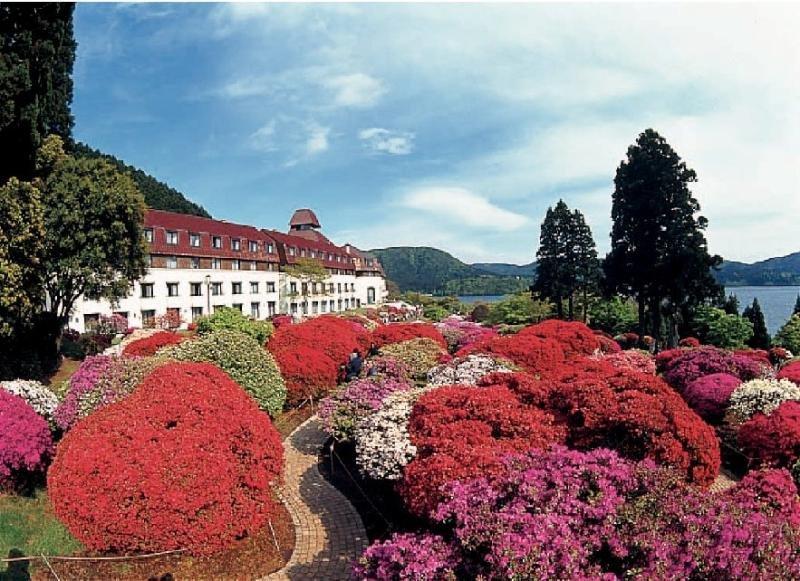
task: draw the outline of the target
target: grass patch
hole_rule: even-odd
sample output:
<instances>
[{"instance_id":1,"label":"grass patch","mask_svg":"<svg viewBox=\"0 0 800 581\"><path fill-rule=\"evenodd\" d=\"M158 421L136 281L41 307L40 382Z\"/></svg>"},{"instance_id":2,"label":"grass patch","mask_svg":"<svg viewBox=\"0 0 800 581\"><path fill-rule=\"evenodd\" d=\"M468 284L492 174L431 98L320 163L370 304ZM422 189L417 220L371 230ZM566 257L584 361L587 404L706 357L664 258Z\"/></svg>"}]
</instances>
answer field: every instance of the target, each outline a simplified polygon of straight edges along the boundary
<instances>
[{"instance_id":1,"label":"grass patch","mask_svg":"<svg viewBox=\"0 0 800 581\"><path fill-rule=\"evenodd\" d=\"M63 397L62 388L66 386L62 385L74 374L81 365L82 361L70 359L63 357L59 367L44 383L50 387L60 398Z\"/></svg>"},{"instance_id":2,"label":"grass patch","mask_svg":"<svg viewBox=\"0 0 800 581\"><path fill-rule=\"evenodd\" d=\"M83 548L81 544L71 536L64 526L58 521L51 511L45 490L39 490L34 497L0 496L0 556L5 557L14 549L22 552L25 556L38 555L69 555Z\"/></svg>"}]
</instances>

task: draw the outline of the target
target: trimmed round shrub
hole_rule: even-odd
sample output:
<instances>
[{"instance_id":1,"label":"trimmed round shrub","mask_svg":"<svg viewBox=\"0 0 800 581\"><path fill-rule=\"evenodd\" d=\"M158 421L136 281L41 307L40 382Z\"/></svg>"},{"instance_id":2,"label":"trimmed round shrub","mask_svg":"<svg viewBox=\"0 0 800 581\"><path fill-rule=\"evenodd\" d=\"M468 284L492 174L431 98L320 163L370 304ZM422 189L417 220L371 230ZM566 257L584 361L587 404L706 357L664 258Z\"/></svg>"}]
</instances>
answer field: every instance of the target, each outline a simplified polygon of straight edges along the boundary
<instances>
[{"instance_id":1,"label":"trimmed round shrub","mask_svg":"<svg viewBox=\"0 0 800 581\"><path fill-rule=\"evenodd\" d=\"M654 358L648 352L632 349L628 350L605 354L597 354L592 357L602 360L614 367L638 372L650 375L655 375L656 371L656 366Z\"/></svg>"},{"instance_id":2,"label":"trimmed round shrub","mask_svg":"<svg viewBox=\"0 0 800 581\"><path fill-rule=\"evenodd\" d=\"M457 579L456 569L459 564L457 548L440 536L429 533L416 534L412 533L395 533L388 540L374 543L361 555L353 569L354 578L362 580L436 580Z\"/></svg>"},{"instance_id":3,"label":"trimmed round shrub","mask_svg":"<svg viewBox=\"0 0 800 581\"><path fill-rule=\"evenodd\" d=\"M18 490L28 486L31 477L44 470L52 452L53 443L51 434L47 421L41 416L22 398L0 389L0 492Z\"/></svg>"},{"instance_id":4,"label":"trimmed round shrub","mask_svg":"<svg viewBox=\"0 0 800 581\"><path fill-rule=\"evenodd\" d=\"M286 403L290 405L297 405L311 398L318 398L326 394L336 386L337 380L338 366L332 359L323 353L301 344L293 349L284 349L273 352L274 357L278 365L285 383L287 391Z\"/></svg>"},{"instance_id":5,"label":"trimmed round shrub","mask_svg":"<svg viewBox=\"0 0 800 581\"><path fill-rule=\"evenodd\" d=\"M744 422L757 413L769 414L785 401L800 400L800 387L787 380L755 379L744 383L737 387L731 395L729 409L731 419L735 422Z\"/></svg>"},{"instance_id":6,"label":"trimmed round shrub","mask_svg":"<svg viewBox=\"0 0 800 581\"><path fill-rule=\"evenodd\" d=\"M283 460L280 436L267 417L226 373L207 363L169 363L152 372L129 398L107 407L79 422L62 440L48 475L48 491L56 515L76 538L94 551L153 552L186 548L192 554L210 554L261 528L274 510L272 487L280 478Z\"/></svg>"},{"instance_id":7,"label":"trimmed round shrub","mask_svg":"<svg viewBox=\"0 0 800 581\"><path fill-rule=\"evenodd\" d=\"M197 321L196 326L197 333L203 335L223 330L236 331L253 337L262 347L273 333L274 329L273 324L267 321L254 320L247 317L238 309L223 307L215 310L213 314L202 317Z\"/></svg>"},{"instance_id":8,"label":"trimmed round shrub","mask_svg":"<svg viewBox=\"0 0 800 581\"><path fill-rule=\"evenodd\" d=\"M717 373L726 373L737 376L745 382L762 376L764 371L759 363L750 358L711 347L704 347L699 349L687 350L670 360L664 367L664 379L673 387L682 393L688 384L700 377Z\"/></svg>"},{"instance_id":9,"label":"trimmed round shrub","mask_svg":"<svg viewBox=\"0 0 800 581\"><path fill-rule=\"evenodd\" d=\"M682 395L690 407L708 422L718 422L722 419L729 404L731 395L736 388L740 386L742 382L738 377L724 373L717 373L697 378L689 384Z\"/></svg>"},{"instance_id":10,"label":"trimmed round shrub","mask_svg":"<svg viewBox=\"0 0 800 581\"><path fill-rule=\"evenodd\" d=\"M597 335L585 324L574 321L563 321L556 319L549 319L537 324L529 326L521 330L517 335L524 336L532 335L544 339L552 339L559 343L567 359L590 355L600 349L600 342Z\"/></svg>"},{"instance_id":11,"label":"trimmed round shrub","mask_svg":"<svg viewBox=\"0 0 800 581\"><path fill-rule=\"evenodd\" d=\"M790 467L800 456L800 401L785 401L768 415L758 413L740 427L738 434L738 441L743 452L761 465L783 467Z\"/></svg>"},{"instance_id":12,"label":"trimmed round shrub","mask_svg":"<svg viewBox=\"0 0 800 581\"><path fill-rule=\"evenodd\" d=\"M16 379L18 380L4 381L0 383L0 389L24 399L34 410L51 424L55 424L53 415L59 403L58 398L55 393L38 381Z\"/></svg>"},{"instance_id":13,"label":"trimmed round shrub","mask_svg":"<svg viewBox=\"0 0 800 581\"><path fill-rule=\"evenodd\" d=\"M794 362L782 367L776 376L776 379L785 379L790 381L800 386L800 362Z\"/></svg>"},{"instance_id":14,"label":"trimmed round shrub","mask_svg":"<svg viewBox=\"0 0 800 581\"><path fill-rule=\"evenodd\" d=\"M367 373L367 369L374 369L374 373L381 378L388 379L394 379L403 382L409 382L411 370L403 363L391 357L379 356L370 359L365 367L365 373Z\"/></svg>"},{"instance_id":15,"label":"trimmed round shrub","mask_svg":"<svg viewBox=\"0 0 800 581\"><path fill-rule=\"evenodd\" d=\"M454 352L466 346L481 340L497 335L497 331L490 327L485 327L479 324L456 316L446 318L434 326L441 332L445 339L449 351Z\"/></svg>"},{"instance_id":16,"label":"trimmed round shrub","mask_svg":"<svg viewBox=\"0 0 800 581\"><path fill-rule=\"evenodd\" d=\"M205 362L212 363L224 371L252 397L260 408L274 417L282 410L286 399L287 389L277 364L272 355L264 349L261 343L253 336L234 330L222 329L182 343L165 351L165 355L180 361Z\"/></svg>"},{"instance_id":17,"label":"trimmed round shrub","mask_svg":"<svg viewBox=\"0 0 800 581\"><path fill-rule=\"evenodd\" d=\"M176 333L168 331L163 331L151 335L147 337L130 342L123 348L123 355L130 356L146 357L154 355L157 351L167 346L177 344L183 341L184 338Z\"/></svg>"},{"instance_id":18,"label":"trimmed round shrub","mask_svg":"<svg viewBox=\"0 0 800 581\"><path fill-rule=\"evenodd\" d=\"M427 373L427 384L433 386L452 385L456 384L465 385L475 385L483 377L491 373L511 372L515 366L510 362L483 354L475 354L460 358L456 358L448 363L436 366Z\"/></svg>"},{"instance_id":19,"label":"trimmed round shrub","mask_svg":"<svg viewBox=\"0 0 800 581\"><path fill-rule=\"evenodd\" d=\"M552 339L544 339L533 334L517 335L500 336L477 342L457 352L455 357L462 357L474 353L489 353L507 359L531 373L540 377L547 377L560 370L566 360L560 343Z\"/></svg>"},{"instance_id":20,"label":"trimmed round shrub","mask_svg":"<svg viewBox=\"0 0 800 581\"><path fill-rule=\"evenodd\" d=\"M277 357L281 353L303 347L326 355L333 363L334 375L339 365L347 362L350 354L357 349L363 354L369 346L369 335L360 324L331 315L324 315L307 320L299 324L285 325L278 328L268 342L268 349Z\"/></svg>"},{"instance_id":21,"label":"trimmed round shrub","mask_svg":"<svg viewBox=\"0 0 800 581\"><path fill-rule=\"evenodd\" d=\"M410 376L416 380L424 380L431 369L442 361L443 357L447 356L446 350L437 342L428 338L418 338L386 345L380 350L385 357L394 358L409 369Z\"/></svg>"},{"instance_id":22,"label":"trimmed round shrub","mask_svg":"<svg viewBox=\"0 0 800 581\"><path fill-rule=\"evenodd\" d=\"M378 347L382 347L386 345L398 343L414 339L423 338L431 339L446 349L447 343L443 335L435 326L425 323L392 323L380 326L372 332L371 339Z\"/></svg>"},{"instance_id":23,"label":"trimmed round shrub","mask_svg":"<svg viewBox=\"0 0 800 581\"><path fill-rule=\"evenodd\" d=\"M684 348L698 348L702 345L698 338L692 337L684 337L678 342L678 346Z\"/></svg>"}]
</instances>

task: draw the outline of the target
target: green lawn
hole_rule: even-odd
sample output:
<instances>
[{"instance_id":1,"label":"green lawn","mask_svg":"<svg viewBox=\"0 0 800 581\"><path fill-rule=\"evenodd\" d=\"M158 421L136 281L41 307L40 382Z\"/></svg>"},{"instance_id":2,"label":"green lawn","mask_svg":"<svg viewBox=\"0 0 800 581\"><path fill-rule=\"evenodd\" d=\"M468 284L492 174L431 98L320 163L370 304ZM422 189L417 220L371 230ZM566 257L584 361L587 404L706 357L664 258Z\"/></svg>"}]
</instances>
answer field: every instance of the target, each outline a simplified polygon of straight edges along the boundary
<instances>
[{"instance_id":1,"label":"green lawn","mask_svg":"<svg viewBox=\"0 0 800 581\"><path fill-rule=\"evenodd\" d=\"M68 555L82 548L81 544L70 535L66 529L55 517L50 510L46 492L40 489L34 497L0 496L0 556L7 557L12 550L20 551L25 555ZM0 565L0 580L4 577Z\"/></svg>"}]
</instances>

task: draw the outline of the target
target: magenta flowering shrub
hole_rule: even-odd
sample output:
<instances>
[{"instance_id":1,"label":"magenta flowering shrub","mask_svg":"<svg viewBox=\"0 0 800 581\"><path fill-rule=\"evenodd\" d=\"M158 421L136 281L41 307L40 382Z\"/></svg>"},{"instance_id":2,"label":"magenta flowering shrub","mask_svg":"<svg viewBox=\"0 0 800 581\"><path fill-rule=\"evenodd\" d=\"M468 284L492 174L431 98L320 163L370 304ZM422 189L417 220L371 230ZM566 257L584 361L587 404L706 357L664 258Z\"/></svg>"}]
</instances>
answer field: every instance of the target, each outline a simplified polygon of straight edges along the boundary
<instances>
[{"instance_id":1,"label":"magenta flowering shrub","mask_svg":"<svg viewBox=\"0 0 800 581\"><path fill-rule=\"evenodd\" d=\"M51 456L53 445L51 433L47 421L41 416L23 399L4 390L0 390L0 491L13 491L26 486L29 477L44 470Z\"/></svg>"},{"instance_id":2,"label":"magenta flowering shrub","mask_svg":"<svg viewBox=\"0 0 800 581\"><path fill-rule=\"evenodd\" d=\"M365 366L368 369L373 368L376 375L381 378L386 379L393 379L402 382L410 382L411 369L406 364L393 357L379 356L370 359Z\"/></svg>"},{"instance_id":3,"label":"magenta flowering shrub","mask_svg":"<svg viewBox=\"0 0 800 581\"><path fill-rule=\"evenodd\" d=\"M356 427L361 420L371 413L378 410L386 397L393 393L410 389L412 384L391 378L378 378L358 380L348 384L332 395L325 398L320 404L318 413L324 429L328 434L341 441L348 441L353 439Z\"/></svg>"},{"instance_id":4,"label":"magenta flowering shrub","mask_svg":"<svg viewBox=\"0 0 800 581\"><path fill-rule=\"evenodd\" d=\"M742 382L738 377L725 373L715 373L710 375L699 377L688 384L683 394L684 398L690 407L704 419L710 422L719 422L723 417L730 401L731 394Z\"/></svg>"},{"instance_id":5,"label":"magenta flowering shrub","mask_svg":"<svg viewBox=\"0 0 800 581\"><path fill-rule=\"evenodd\" d=\"M56 409L54 413L55 423L63 430L69 429L78 418L80 402L81 398L93 390L102 376L108 371L112 364L113 358L105 355L89 356L83 361L78 369L70 378L66 394L63 401Z\"/></svg>"},{"instance_id":6,"label":"magenta flowering shrub","mask_svg":"<svg viewBox=\"0 0 800 581\"><path fill-rule=\"evenodd\" d=\"M484 556L472 554L485 568L488 578L521 579L571 579L602 576L605 572L598 556L604 551L619 552L621 547L615 527L617 511L638 485L633 464L604 448L582 453L554 445L550 450L532 450L526 454L510 455L504 460L505 471L493 478L482 478L451 484L448 491L449 499L439 505L434 517L443 522L452 524L456 538L463 548L483 548Z\"/></svg>"},{"instance_id":7,"label":"magenta flowering shrub","mask_svg":"<svg viewBox=\"0 0 800 581\"><path fill-rule=\"evenodd\" d=\"M704 347L697 349L690 349L671 359L665 364L664 379L673 387L682 393L690 383L700 377L717 373L728 373L746 381L763 376L765 371L758 362L747 356L733 354L713 347Z\"/></svg>"},{"instance_id":8,"label":"magenta flowering shrub","mask_svg":"<svg viewBox=\"0 0 800 581\"><path fill-rule=\"evenodd\" d=\"M450 352L453 353L467 346L482 340L490 338L498 334L496 330L490 327L485 327L478 323L466 320L456 316L451 316L433 325L440 331L444 337Z\"/></svg>"},{"instance_id":9,"label":"magenta flowering shrub","mask_svg":"<svg viewBox=\"0 0 800 581\"><path fill-rule=\"evenodd\" d=\"M457 554L458 549L439 535L427 533L421 534L404 533L394 535L386 541L374 543L362 555L354 566L353 574L356 579L380 581L402 580L425 581L440 581L457 578L456 573L460 560Z\"/></svg>"}]
</instances>

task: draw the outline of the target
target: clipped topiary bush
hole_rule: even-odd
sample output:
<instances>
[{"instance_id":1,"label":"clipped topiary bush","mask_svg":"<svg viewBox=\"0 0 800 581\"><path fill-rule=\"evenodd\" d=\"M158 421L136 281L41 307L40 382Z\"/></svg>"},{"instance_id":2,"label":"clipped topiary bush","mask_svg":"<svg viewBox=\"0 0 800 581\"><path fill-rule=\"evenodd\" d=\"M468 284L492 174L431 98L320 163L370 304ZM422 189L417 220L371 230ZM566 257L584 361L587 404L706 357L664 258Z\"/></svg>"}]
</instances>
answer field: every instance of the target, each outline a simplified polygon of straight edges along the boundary
<instances>
[{"instance_id":1,"label":"clipped topiary bush","mask_svg":"<svg viewBox=\"0 0 800 581\"><path fill-rule=\"evenodd\" d=\"M729 404L731 395L742 382L738 377L724 373L717 373L697 378L691 382L684 391L683 395L688 405L704 419L710 422L718 422L722 419Z\"/></svg>"},{"instance_id":2,"label":"clipped topiary bush","mask_svg":"<svg viewBox=\"0 0 800 581\"><path fill-rule=\"evenodd\" d=\"M246 317L240 310L227 307L215 309L213 314L202 317L196 323L196 329L199 334L203 335L223 330L235 331L252 336L262 347L273 333L274 328L271 322L255 320Z\"/></svg>"},{"instance_id":3,"label":"clipped topiary bush","mask_svg":"<svg viewBox=\"0 0 800 581\"><path fill-rule=\"evenodd\" d=\"M407 367L412 378L418 380L424 380L427 376L429 370L442 361L443 357L447 358L447 350L437 342L428 338L417 338L383 346L381 351L384 356L396 359Z\"/></svg>"},{"instance_id":4,"label":"clipped topiary bush","mask_svg":"<svg viewBox=\"0 0 800 581\"><path fill-rule=\"evenodd\" d=\"M184 338L176 333L168 331L163 331L151 335L147 337L130 342L123 348L123 355L130 356L146 357L154 355L157 351L167 346L180 343Z\"/></svg>"},{"instance_id":5,"label":"clipped topiary bush","mask_svg":"<svg viewBox=\"0 0 800 581\"><path fill-rule=\"evenodd\" d=\"M383 325L374 330L371 335L371 340L379 347L419 338L427 338L432 340L439 344L442 348L447 348L447 343L441 332L433 325L425 323L390 323L392 324Z\"/></svg>"},{"instance_id":6,"label":"clipped topiary bush","mask_svg":"<svg viewBox=\"0 0 800 581\"><path fill-rule=\"evenodd\" d=\"M212 363L224 371L254 399L260 408L274 417L282 410L286 399L287 389L275 359L253 336L235 330L221 329L182 343L165 351L166 356L182 361L205 362Z\"/></svg>"},{"instance_id":7,"label":"clipped topiary bush","mask_svg":"<svg viewBox=\"0 0 800 581\"><path fill-rule=\"evenodd\" d=\"M41 416L22 398L0 389L0 492L18 490L29 486L31 477L44 470L52 452L52 437L47 421Z\"/></svg>"},{"instance_id":8,"label":"clipped topiary bush","mask_svg":"<svg viewBox=\"0 0 800 581\"><path fill-rule=\"evenodd\" d=\"M280 478L283 460L281 438L269 419L225 373L208 363L169 363L151 373L128 399L107 407L79 422L62 441L48 475L48 491L55 513L75 537L92 550L132 553L184 549L193 554L208 554L223 549L263 526L274 510L272 487Z\"/></svg>"},{"instance_id":9,"label":"clipped topiary bush","mask_svg":"<svg viewBox=\"0 0 800 581\"><path fill-rule=\"evenodd\" d=\"M544 339L551 339L559 343L567 359L590 355L600 349L600 342L598 338L589 327L582 323L574 321L563 321L556 319L550 319L525 328L518 332L520 336L532 335Z\"/></svg>"},{"instance_id":10,"label":"clipped topiary bush","mask_svg":"<svg viewBox=\"0 0 800 581\"><path fill-rule=\"evenodd\" d=\"M740 427L738 434L738 440L743 452L761 465L780 467L791 467L800 456L800 401L785 401L768 415L758 413Z\"/></svg>"},{"instance_id":11,"label":"clipped topiary bush","mask_svg":"<svg viewBox=\"0 0 800 581\"><path fill-rule=\"evenodd\" d=\"M800 362L793 362L783 367L776 376L777 379L785 379L790 381L800 386Z\"/></svg>"}]
</instances>

